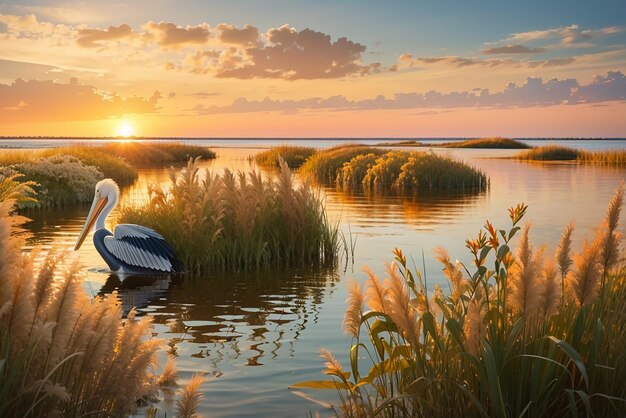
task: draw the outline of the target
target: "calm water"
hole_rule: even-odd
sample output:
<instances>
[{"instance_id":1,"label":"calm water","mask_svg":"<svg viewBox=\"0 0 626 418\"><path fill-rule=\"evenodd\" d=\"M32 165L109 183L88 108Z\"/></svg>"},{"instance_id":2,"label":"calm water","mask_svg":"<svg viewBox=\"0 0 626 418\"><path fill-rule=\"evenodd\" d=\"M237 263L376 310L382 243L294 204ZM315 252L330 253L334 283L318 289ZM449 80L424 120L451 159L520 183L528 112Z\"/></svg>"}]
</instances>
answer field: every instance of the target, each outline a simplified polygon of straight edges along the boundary
<instances>
[{"instance_id":1,"label":"calm water","mask_svg":"<svg viewBox=\"0 0 626 418\"><path fill-rule=\"evenodd\" d=\"M200 412L205 416L259 416L278 417L303 416L310 410L329 416L329 409L289 390L288 385L302 380L321 379L322 360L317 357L319 347L330 348L345 365L350 341L341 331L347 280L352 278L363 281L361 267L366 264L382 276L385 262L391 260L393 247L399 247L421 267L423 252L428 286L444 282L439 266L433 260L433 248L445 246L454 259L470 262L463 244L466 238L474 236L487 219L502 227L508 227L507 208L519 202L530 205L526 220L533 224L531 235L535 244L545 243L550 253L569 220L576 220L575 247L580 248L582 239L592 236L616 187L626 178L626 170L570 164L534 164L494 158L511 155L516 151L498 150L438 150L433 140L433 150L461 159L486 171L492 181L488 193L464 196L382 196L344 193L331 188L323 189L331 218L340 220L344 234L350 234L355 245L354 261L333 271L295 271L240 275L223 275L179 282L156 278L132 277L123 280L97 271L105 266L88 239L78 253L87 273L83 288L92 295L103 294L119 289L126 311L135 305L143 314L154 316L156 336L164 341L161 359L168 353L176 355L182 384L196 371L206 372L208 380L202 389L206 398ZM29 214L35 220L26 226L34 233L27 246L48 248L73 246L84 221L88 207L57 211L40 211ZM212 170L253 168L246 158L260 149L286 140L256 142L240 139L234 148L216 147L219 159L203 164ZM132 187L123 190L122 202L131 203L145 199L146 185L153 183L168 184L167 169L145 169ZM626 148L626 141L574 142L577 148ZM172 417L173 402L167 395L159 407ZM319 400L333 400L333 392L308 392ZM305 143L315 146L335 145L333 141L312 142ZM211 146L224 145L226 140L205 140Z\"/></svg>"}]
</instances>

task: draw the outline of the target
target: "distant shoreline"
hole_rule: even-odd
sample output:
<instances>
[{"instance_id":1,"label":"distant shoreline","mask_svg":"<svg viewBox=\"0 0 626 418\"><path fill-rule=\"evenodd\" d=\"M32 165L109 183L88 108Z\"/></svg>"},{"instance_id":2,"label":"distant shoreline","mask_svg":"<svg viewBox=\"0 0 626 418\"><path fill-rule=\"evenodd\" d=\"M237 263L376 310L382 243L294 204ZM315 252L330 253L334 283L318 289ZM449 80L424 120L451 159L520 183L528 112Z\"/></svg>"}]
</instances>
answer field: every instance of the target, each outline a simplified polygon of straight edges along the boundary
<instances>
[{"instance_id":1,"label":"distant shoreline","mask_svg":"<svg viewBox=\"0 0 626 418\"><path fill-rule=\"evenodd\" d=\"M183 137L116 137L112 136L102 137L62 136L0 136L0 140L101 140L128 140L132 141L151 140L167 140L171 141L182 140L269 140L327 141L348 140L360 140L399 141L414 140L443 141L477 139L481 137L474 136L466 137L270 137ZM510 137L511 139L520 140L544 140L548 141L553 140L584 141L605 140L626 140L626 137Z\"/></svg>"}]
</instances>

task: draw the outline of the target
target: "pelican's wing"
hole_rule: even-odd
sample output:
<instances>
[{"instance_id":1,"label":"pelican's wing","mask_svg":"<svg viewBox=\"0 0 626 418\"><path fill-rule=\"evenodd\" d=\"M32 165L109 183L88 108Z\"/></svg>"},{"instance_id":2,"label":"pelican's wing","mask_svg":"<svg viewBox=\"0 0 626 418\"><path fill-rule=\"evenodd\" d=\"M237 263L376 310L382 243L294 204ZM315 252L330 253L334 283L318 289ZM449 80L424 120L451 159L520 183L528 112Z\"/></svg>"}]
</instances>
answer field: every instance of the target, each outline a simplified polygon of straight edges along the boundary
<instances>
[{"instance_id":1,"label":"pelican's wing","mask_svg":"<svg viewBox=\"0 0 626 418\"><path fill-rule=\"evenodd\" d=\"M172 249L162 236L152 229L143 226L131 224L120 224L115 227L113 236L107 236L104 240L104 245L114 256L128 264L149 269L154 269L166 272L172 272L175 270L173 264L176 260Z\"/></svg>"}]
</instances>

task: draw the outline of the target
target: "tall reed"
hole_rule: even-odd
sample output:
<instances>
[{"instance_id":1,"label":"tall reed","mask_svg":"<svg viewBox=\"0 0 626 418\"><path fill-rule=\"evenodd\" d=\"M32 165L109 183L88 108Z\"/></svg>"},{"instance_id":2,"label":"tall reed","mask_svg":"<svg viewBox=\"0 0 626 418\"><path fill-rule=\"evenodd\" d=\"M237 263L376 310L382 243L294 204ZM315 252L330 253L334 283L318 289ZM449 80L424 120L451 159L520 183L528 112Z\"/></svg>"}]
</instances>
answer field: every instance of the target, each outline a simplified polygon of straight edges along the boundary
<instances>
[{"instance_id":1,"label":"tall reed","mask_svg":"<svg viewBox=\"0 0 626 418\"><path fill-rule=\"evenodd\" d=\"M151 322L149 316L136 321L133 310L123 322L121 305L115 293L105 298L90 299L83 292L79 265L75 262L66 269L60 269L59 264L62 255L50 253L36 270L33 266L32 257L21 252L22 240L11 233L12 218L9 214L13 200L0 201L0 416L10 418L53 416L74 417L94 416L98 417L125 416L135 410L137 399L153 396L156 389L156 378L151 372L158 341L151 339Z\"/></svg>"},{"instance_id":2,"label":"tall reed","mask_svg":"<svg viewBox=\"0 0 626 418\"><path fill-rule=\"evenodd\" d=\"M396 249L394 262L387 270L387 277L382 282L368 270L364 290L352 285L345 320L347 334L353 337L347 371L337 361L323 371L332 380L300 382L294 388L336 389L340 394L339 412L348 417L378 416L387 417L429 416L438 417L481 417L626 416L626 364L624 351L626 334L626 266L615 257L603 257L609 247L618 249L621 237L617 233L609 245L606 236L615 232L623 199L623 184L607 211L606 227L599 230L595 239L574 257L574 269L568 260L572 225L567 228L557 253L558 269L565 278L564 296L560 294L557 265L530 244L530 229L525 227L516 252L511 247L527 208L521 204L510 209L511 226L507 229L498 229L488 222L476 238L465 241L472 257L472 266L452 263L444 249L437 252L452 290L447 296L438 288L428 293L419 273L411 270L403 253ZM324 350L324 359L335 358ZM605 281L600 280L605 270Z\"/></svg>"},{"instance_id":3,"label":"tall reed","mask_svg":"<svg viewBox=\"0 0 626 418\"><path fill-rule=\"evenodd\" d=\"M167 191L155 186L149 189L150 201L142 206L121 208L119 222L139 223L156 229L171 243L177 254L189 270L196 273L217 270L233 270L301 265L333 265L337 260L341 244L339 225L328 220L322 199L307 182L300 186L294 185L291 173L285 162L281 160L281 171L273 178L266 179L258 172L236 173L226 170L222 176L207 171L200 175L196 160L190 162L179 174L174 168L170 172L171 185Z\"/></svg>"}]
</instances>

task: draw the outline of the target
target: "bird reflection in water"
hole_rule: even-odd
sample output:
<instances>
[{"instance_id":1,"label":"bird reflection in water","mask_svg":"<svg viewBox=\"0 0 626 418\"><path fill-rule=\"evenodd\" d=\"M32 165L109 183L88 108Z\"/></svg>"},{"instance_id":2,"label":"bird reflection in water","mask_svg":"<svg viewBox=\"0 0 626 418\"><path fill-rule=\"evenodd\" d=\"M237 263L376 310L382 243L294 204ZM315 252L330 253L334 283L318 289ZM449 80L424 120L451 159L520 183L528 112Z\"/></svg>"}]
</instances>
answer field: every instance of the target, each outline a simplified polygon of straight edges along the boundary
<instances>
[{"instance_id":1,"label":"bird reflection in water","mask_svg":"<svg viewBox=\"0 0 626 418\"><path fill-rule=\"evenodd\" d=\"M166 295L171 283L181 279L177 276L161 275L124 275L110 274L98 293L100 297L110 294L114 291L117 291L122 307L124 317L129 313L132 308L137 308L139 314L146 313L150 304Z\"/></svg>"}]
</instances>

